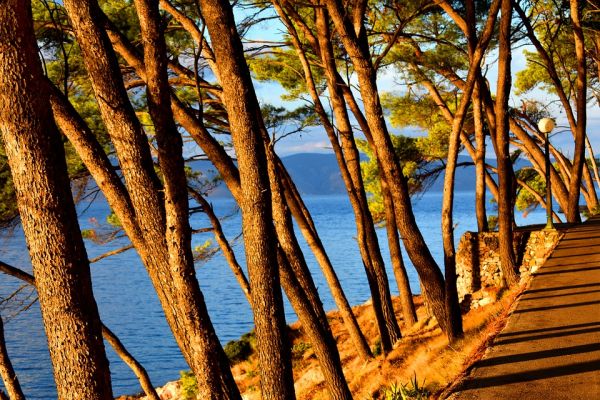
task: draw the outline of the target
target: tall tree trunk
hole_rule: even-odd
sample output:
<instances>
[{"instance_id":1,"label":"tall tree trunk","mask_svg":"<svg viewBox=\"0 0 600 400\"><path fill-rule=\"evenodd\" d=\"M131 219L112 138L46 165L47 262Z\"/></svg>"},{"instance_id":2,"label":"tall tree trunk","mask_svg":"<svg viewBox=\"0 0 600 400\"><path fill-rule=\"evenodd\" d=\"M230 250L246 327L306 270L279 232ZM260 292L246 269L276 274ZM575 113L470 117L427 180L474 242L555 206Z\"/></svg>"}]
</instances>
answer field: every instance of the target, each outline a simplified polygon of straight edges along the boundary
<instances>
[{"instance_id":1,"label":"tall tree trunk","mask_svg":"<svg viewBox=\"0 0 600 400\"><path fill-rule=\"evenodd\" d=\"M396 218L407 252L417 270L430 299L431 307L442 329L450 340L454 340L452 321L446 310L444 280L442 273L432 256L417 226L410 201L407 184L391 141L385 121L376 83L376 72L371 61L368 44L365 36L360 40L355 36L351 22L347 19L340 0L323 0L326 6L352 62L358 78L365 111L365 116L372 134L375 153L383 168L382 179L386 179L392 193Z\"/></svg>"},{"instance_id":2,"label":"tall tree trunk","mask_svg":"<svg viewBox=\"0 0 600 400\"><path fill-rule=\"evenodd\" d=\"M351 399L352 397L344 376L340 356L324 310L315 285L294 233L290 211L285 203L282 185L277 166L277 159L272 145L269 141L268 133L263 129L263 138L265 145L273 208L273 219L282 255L280 261L281 275L286 274L287 267L291 269L293 277L282 281L283 287L295 310L301 310L299 314L300 322L307 331L315 350L330 396L336 399ZM297 293L301 293L303 298L299 299ZM303 308L310 312L302 312ZM292 284L299 287L291 287Z\"/></svg>"},{"instance_id":3,"label":"tall tree trunk","mask_svg":"<svg viewBox=\"0 0 600 400\"><path fill-rule=\"evenodd\" d=\"M486 212L486 198L485 177L486 173L485 164L485 135L483 127L483 119L481 97L479 87L483 81L480 67L476 72L477 76L473 93L472 106L476 147L477 145L476 155L474 159L476 172L476 188L475 192L476 198L476 218L479 232L489 231ZM477 45L477 30L475 0L467 0L465 5L466 9L466 29L465 33L467 37L469 56L472 59Z\"/></svg>"},{"instance_id":4,"label":"tall tree trunk","mask_svg":"<svg viewBox=\"0 0 600 400\"><path fill-rule=\"evenodd\" d=\"M314 285L306 284L310 278L302 267L292 270L291 266L281 248L278 252L278 257L281 276L281 283L289 298L292 305L303 325L314 328L312 329L306 328L315 346L315 351L318 355L320 363L335 365L335 358L340 358L335 347L324 347L329 343L327 337L328 328L324 312ZM243 197L238 170L224 150L210 135L203 126L188 110L183 107L176 97L171 96L172 107L178 120L203 149L217 168L238 203L243 203ZM143 80L146 76L145 67L132 48L121 35L111 27L111 39L120 53L135 70ZM325 378L333 377L327 383L343 380L343 375L339 374L335 376L324 373ZM297 261L303 256L293 250L289 256L296 261L295 266L301 265ZM287 229L286 238L293 236L293 231L285 224L279 224L283 229ZM303 211L299 210L300 217L298 221L304 221L308 214ZM317 239L313 224L311 222L311 231ZM280 172L286 170L281 167L281 162L277 161ZM305 274L301 276L295 276L296 272ZM300 282L304 282L304 286L300 287ZM323 345L322 352L318 349ZM330 368L327 364L324 368ZM256 118L260 119L258 113ZM311 292L307 293L304 289Z\"/></svg>"},{"instance_id":5,"label":"tall tree trunk","mask_svg":"<svg viewBox=\"0 0 600 400\"><path fill-rule=\"evenodd\" d=\"M253 89L249 71L245 61L241 40L237 34L231 6L216 0L199 0L211 39L223 88L223 101L228 113L232 138L238 161L241 186L245 189L241 205L243 229L257 340L259 361L261 369L262 398L283 400L295 398L290 351L285 334L285 323L276 261L275 236L271 222L272 215L266 154L260 131L264 128L259 117L260 109Z\"/></svg>"},{"instance_id":6,"label":"tall tree trunk","mask_svg":"<svg viewBox=\"0 0 600 400\"><path fill-rule=\"evenodd\" d=\"M155 173L147 139L129 101L123 85L117 60L106 33L102 27L103 15L97 3L93 1L77 1L69 0L64 2L78 42L82 50L84 61L97 99L101 114L115 148L127 187L129 197L135 218L134 222L121 219L126 215L117 214L143 261L159 297L168 322L182 352L197 378L199 391L203 397L213 399L238 399L239 395L225 355L221 347L211 322L196 278L193 266L185 257L189 243L185 243L181 215L175 217L173 210L181 205L180 200L170 206L170 217L166 216L165 200L172 202L175 192L163 197L163 188ZM118 199L107 195L108 204L119 203ZM173 142L169 151L176 152L178 144ZM101 186L106 183L101 180L95 179ZM167 219L171 232L167 233ZM100 176L106 171L95 172Z\"/></svg>"},{"instance_id":7,"label":"tall tree trunk","mask_svg":"<svg viewBox=\"0 0 600 400\"><path fill-rule=\"evenodd\" d=\"M417 322L417 316L414 303L412 291L403 259L397 225L394 210L393 199L385 180L381 180L384 203L385 213L386 231L388 239L388 243L394 276L397 284L403 317L406 326L410 327Z\"/></svg>"},{"instance_id":8,"label":"tall tree trunk","mask_svg":"<svg viewBox=\"0 0 600 400\"><path fill-rule=\"evenodd\" d=\"M500 26L500 32L497 94L495 107L496 123L495 139L498 164L499 195L498 208L499 242L502 274L505 285L509 287L517 283L518 279L515 269L516 263L513 246L513 233L512 166L509 151L509 141L508 106L511 84L511 50L510 35L512 12L512 5L511 0L502 0Z\"/></svg>"},{"instance_id":9,"label":"tall tree trunk","mask_svg":"<svg viewBox=\"0 0 600 400\"><path fill-rule=\"evenodd\" d=\"M357 353L364 360L371 358L372 354L367 342L360 328L350 305L344 293L340 282L315 228L314 223L293 182L287 172L278 158L278 163L283 185L285 189L286 200L302 234L313 253L322 270L331 291L334 300L338 308L344 319L345 326L351 337Z\"/></svg>"},{"instance_id":10,"label":"tall tree trunk","mask_svg":"<svg viewBox=\"0 0 600 400\"><path fill-rule=\"evenodd\" d=\"M316 27L318 34L319 51L324 65L328 88L341 143L341 147L331 125L329 136L334 147L340 168L343 172L344 180L354 212L357 225L359 244L364 264L370 269L366 272L369 277L374 309L378 323L383 351L387 353L391 350L394 343L402 337L393 309L388 281L371 213L368 207L368 203L360 168L360 158L354 139L353 132L341 90L337 83L337 69L329 32L329 21L325 9L317 9L316 14ZM323 111L324 123L330 124ZM313 89L313 97L317 93Z\"/></svg>"},{"instance_id":11,"label":"tall tree trunk","mask_svg":"<svg viewBox=\"0 0 600 400\"><path fill-rule=\"evenodd\" d=\"M444 178L444 191L442 203L442 232L444 255L446 293L446 305L450 318L452 318L455 329L454 335L458 337L462 335L462 321L458 299L456 280L456 253L454 243L453 209L454 197L454 185L456 168L462 130L467 111L479 74L480 64L492 35L497 17L500 2L498 0L493 3L480 39L474 46L471 42L469 47L470 65L467 78L459 106L452 121L452 129L449 141L447 161Z\"/></svg>"},{"instance_id":12,"label":"tall tree trunk","mask_svg":"<svg viewBox=\"0 0 600 400\"><path fill-rule=\"evenodd\" d=\"M0 2L0 47L3 53L0 62L0 130L11 170L21 219L31 258L34 274L38 283L38 295L59 399L113 399L110 374L101 334L101 326L96 303L93 296L89 265L72 198L63 148L59 133L53 121L49 101L49 94L43 83L43 75L34 34L30 1L11 0Z\"/></svg>"},{"instance_id":13,"label":"tall tree trunk","mask_svg":"<svg viewBox=\"0 0 600 400\"><path fill-rule=\"evenodd\" d=\"M577 119L575 135L575 143L574 156L571 175L571 181L569 187L568 207L565 211L568 222L581 222L579 207L580 189L585 157L586 119L587 85L586 54L584 36L581 24L581 11L582 5L580 1L576 0L570 0L570 10L577 63L576 96L575 96Z\"/></svg>"},{"instance_id":14,"label":"tall tree trunk","mask_svg":"<svg viewBox=\"0 0 600 400\"><path fill-rule=\"evenodd\" d=\"M477 81L473 98L473 112L476 147L476 156L475 160L476 176L476 215L478 232L487 232L489 229L486 210L486 185L485 181L486 173L486 164L485 160L486 152L485 134L483 124L483 117L481 100L479 88L480 81Z\"/></svg>"},{"instance_id":15,"label":"tall tree trunk","mask_svg":"<svg viewBox=\"0 0 600 400\"><path fill-rule=\"evenodd\" d=\"M10 400L25 400L25 398L15 371L10 360L6 346L3 323L1 316L0 317L0 375L2 379Z\"/></svg>"}]
</instances>

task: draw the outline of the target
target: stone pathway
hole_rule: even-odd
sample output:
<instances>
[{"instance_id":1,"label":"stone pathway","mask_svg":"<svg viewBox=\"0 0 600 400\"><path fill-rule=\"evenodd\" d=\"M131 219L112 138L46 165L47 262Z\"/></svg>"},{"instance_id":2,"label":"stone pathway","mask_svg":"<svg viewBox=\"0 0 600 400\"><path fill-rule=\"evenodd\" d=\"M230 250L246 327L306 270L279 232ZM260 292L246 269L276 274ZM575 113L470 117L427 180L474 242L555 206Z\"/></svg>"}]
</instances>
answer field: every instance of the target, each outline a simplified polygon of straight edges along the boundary
<instances>
[{"instance_id":1,"label":"stone pathway","mask_svg":"<svg viewBox=\"0 0 600 400\"><path fill-rule=\"evenodd\" d=\"M449 398L464 400L480 399L485 400L508 399L526 400L585 399L600 399L600 218L594 218L581 225L569 229L550 257L532 279L530 286L521 297L505 328L498 336L482 360L477 363L457 393Z\"/></svg>"}]
</instances>

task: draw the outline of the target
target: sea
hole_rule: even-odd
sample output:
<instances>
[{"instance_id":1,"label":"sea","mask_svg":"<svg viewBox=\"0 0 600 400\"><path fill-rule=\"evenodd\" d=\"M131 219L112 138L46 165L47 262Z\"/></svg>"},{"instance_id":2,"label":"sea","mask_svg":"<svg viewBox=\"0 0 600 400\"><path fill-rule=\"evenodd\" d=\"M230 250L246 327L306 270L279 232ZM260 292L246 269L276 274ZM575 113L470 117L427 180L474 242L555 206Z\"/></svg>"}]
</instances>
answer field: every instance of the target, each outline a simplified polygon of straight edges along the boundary
<instances>
[{"instance_id":1,"label":"sea","mask_svg":"<svg viewBox=\"0 0 600 400\"><path fill-rule=\"evenodd\" d=\"M159 302L147 274L134 250L103 259L91 265L94 293L103 322L118 336L126 347L146 368L154 385L159 386L176 379L188 368L165 321ZM38 304L35 300L35 292L12 277L0 275L0 313L5 323L5 333L8 351L27 399L52 399L56 397L51 365ZM357 248L354 216L347 197L342 195L313 196L304 198L350 303L354 305L365 303L370 296L366 277ZM197 275L213 324L223 345L251 330L253 326L251 310L238 284L223 257L217 252L212 257L197 264ZM442 193L430 192L413 198L413 207L417 223L434 257L440 265L443 261L440 217ZM244 266L244 251L241 236L240 212L232 198L209 198L222 223L225 234L232 242L239 261ZM17 227L0 236L0 260L28 271L32 271L22 230ZM475 196L474 192L457 192L455 196L454 217L456 243L465 231L476 230L476 221L474 212ZM114 392L115 396L141 392L138 380L107 344ZM110 210L104 199L98 197L92 201L83 201L78 206L81 229L103 230ZM314 257L297 232L325 308L329 310L336 307ZM127 244L127 239L118 237L107 244L86 240L86 248L90 259ZM393 294L398 294L391 270L385 228L379 228L378 235ZM545 222L545 211L539 208L525 216L517 215L518 225L538 224ZM420 293L416 272L405 253L406 263L413 293ZM194 236L193 246L217 245L209 232ZM193 229L209 227L209 222L199 213L192 216L191 223ZM296 315L286 302L286 318L288 322L296 321ZM488 213L495 213L493 203L488 203Z\"/></svg>"}]
</instances>

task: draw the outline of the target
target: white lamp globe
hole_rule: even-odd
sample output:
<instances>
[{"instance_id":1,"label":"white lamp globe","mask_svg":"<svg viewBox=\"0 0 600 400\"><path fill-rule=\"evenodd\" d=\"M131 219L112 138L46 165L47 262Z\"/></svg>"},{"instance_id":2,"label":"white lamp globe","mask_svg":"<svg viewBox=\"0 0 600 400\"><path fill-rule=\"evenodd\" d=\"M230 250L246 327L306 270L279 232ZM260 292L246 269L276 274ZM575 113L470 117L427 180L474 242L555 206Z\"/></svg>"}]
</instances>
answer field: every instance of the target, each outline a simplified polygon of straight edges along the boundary
<instances>
[{"instance_id":1,"label":"white lamp globe","mask_svg":"<svg viewBox=\"0 0 600 400\"><path fill-rule=\"evenodd\" d=\"M549 118L542 118L538 123L538 127L541 132L547 134L551 132L554 128L555 127L555 123L553 119Z\"/></svg>"}]
</instances>

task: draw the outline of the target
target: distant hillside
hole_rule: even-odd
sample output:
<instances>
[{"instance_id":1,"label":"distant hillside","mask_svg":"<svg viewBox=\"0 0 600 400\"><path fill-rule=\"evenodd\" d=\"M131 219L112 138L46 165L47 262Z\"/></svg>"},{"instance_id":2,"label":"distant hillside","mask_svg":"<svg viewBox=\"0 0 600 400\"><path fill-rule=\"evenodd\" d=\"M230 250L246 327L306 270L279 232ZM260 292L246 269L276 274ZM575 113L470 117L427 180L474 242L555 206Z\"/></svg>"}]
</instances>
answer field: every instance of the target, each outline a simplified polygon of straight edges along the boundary
<instances>
[{"instance_id":1,"label":"distant hillside","mask_svg":"<svg viewBox=\"0 0 600 400\"><path fill-rule=\"evenodd\" d=\"M301 194L316 195L326 195L345 194L346 192L334 154L308 153L299 153L281 158L283 162L297 186ZM210 162L202 160L203 161L195 161L189 164L196 171L200 171L208 177L216 176L216 171ZM214 197L230 196L229 190L222 183L210 195Z\"/></svg>"},{"instance_id":2,"label":"distant hillside","mask_svg":"<svg viewBox=\"0 0 600 400\"><path fill-rule=\"evenodd\" d=\"M300 153L281 158L301 193L311 195L334 195L346 193L343 181L334 155L319 153ZM456 175L456 191L475 191L475 169L473 165L458 167ZM203 172L208 176L216 176L215 168L207 161L194 161L191 165L194 170ZM443 172L427 191L434 192L441 192L443 188ZM210 195L215 197L230 196L229 192L223 183ZM459 156L459 163L467 163L472 162L468 156ZM526 161L519 161L518 167L526 166ZM494 165L496 161L489 159L488 163Z\"/></svg>"},{"instance_id":3,"label":"distant hillside","mask_svg":"<svg viewBox=\"0 0 600 400\"><path fill-rule=\"evenodd\" d=\"M308 153L300 153L281 158L293 179L302 194L321 195L344 194L346 191L334 154Z\"/></svg>"}]
</instances>

